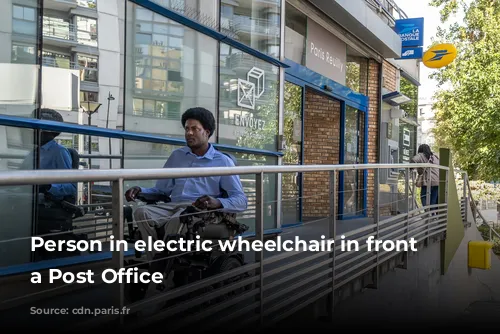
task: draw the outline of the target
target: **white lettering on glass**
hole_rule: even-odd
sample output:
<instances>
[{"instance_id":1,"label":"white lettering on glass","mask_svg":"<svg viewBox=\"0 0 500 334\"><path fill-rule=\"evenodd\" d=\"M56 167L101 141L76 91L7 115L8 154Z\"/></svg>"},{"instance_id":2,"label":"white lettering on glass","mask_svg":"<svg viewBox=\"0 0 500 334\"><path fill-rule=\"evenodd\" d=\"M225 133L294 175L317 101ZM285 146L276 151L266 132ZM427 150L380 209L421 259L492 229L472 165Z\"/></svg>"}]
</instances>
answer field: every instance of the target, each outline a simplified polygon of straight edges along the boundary
<instances>
[{"instance_id":1,"label":"white lettering on glass","mask_svg":"<svg viewBox=\"0 0 500 334\"><path fill-rule=\"evenodd\" d=\"M249 116L242 116L238 114L234 115L234 121L236 126L246 127L249 128L257 130L263 130L265 125L265 121Z\"/></svg>"},{"instance_id":2,"label":"white lettering on glass","mask_svg":"<svg viewBox=\"0 0 500 334\"><path fill-rule=\"evenodd\" d=\"M323 60L330 65L338 69L342 72L344 69L344 65L340 59L326 52L320 47L318 48L312 41L310 44L310 53L315 54L313 55L322 60Z\"/></svg>"}]
</instances>

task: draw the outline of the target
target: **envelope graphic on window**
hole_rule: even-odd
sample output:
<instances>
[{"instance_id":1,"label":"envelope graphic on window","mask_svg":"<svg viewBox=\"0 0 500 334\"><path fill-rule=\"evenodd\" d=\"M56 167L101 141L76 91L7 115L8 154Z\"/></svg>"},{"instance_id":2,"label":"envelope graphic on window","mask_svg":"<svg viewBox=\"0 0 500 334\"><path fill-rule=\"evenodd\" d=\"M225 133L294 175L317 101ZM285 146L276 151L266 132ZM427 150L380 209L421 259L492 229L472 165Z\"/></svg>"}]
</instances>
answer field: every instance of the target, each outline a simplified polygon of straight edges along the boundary
<instances>
[{"instance_id":1,"label":"envelope graphic on window","mask_svg":"<svg viewBox=\"0 0 500 334\"><path fill-rule=\"evenodd\" d=\"M255 107L255 84L249 81L241 79L238 79L237 104L238 106L248 108L253 110Z\"/></svg>"}]
</instances>

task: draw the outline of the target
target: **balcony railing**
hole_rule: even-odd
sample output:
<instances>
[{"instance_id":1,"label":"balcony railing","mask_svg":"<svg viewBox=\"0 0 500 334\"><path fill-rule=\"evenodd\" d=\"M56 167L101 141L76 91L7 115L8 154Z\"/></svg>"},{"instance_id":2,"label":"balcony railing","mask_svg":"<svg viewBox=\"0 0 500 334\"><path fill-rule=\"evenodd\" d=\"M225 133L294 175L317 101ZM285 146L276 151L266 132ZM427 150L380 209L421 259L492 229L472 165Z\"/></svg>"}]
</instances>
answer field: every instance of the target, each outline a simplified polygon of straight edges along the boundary
<instances>
[{"instance_id":1,"label":"balcony railing","mask_svg":"<svg viewBox=\"0 0 500 334\"><path fill-rule=\"evenodd\" d=\"M256 58L250 55L242 53L236 53L227 57L226 64L226 68L233 69L231 70L237 71L242 69L246 71L250 70L254 66L256 66ZM259 67L263 70L267 72L273 72L273 66L267 63L259 62Z\"/></svg>"},{"instance_id":2,"label":"balcony railing","mask_svg":"<svg viewBox=\"0 0 500 334\"><path fill-rule=\"evenodd\" d=\"M79 29L77 26L71 23L63 22L51 19L52 18L44 18L43 25L43 36L53 38L75 42L82 45L93 46L97 46L97 34L93 32L88 31Z\"/></svg>"},{"instance_id":3,"label":"balcony railing","mask_svg":"<svg viewBox=\"0 0 500 334\"><path fill-rule=\"evenodd\" d=\"M42 58L42 65L45 66L59 68L64 69L79 70L80 74L80 80L87 82L98 82L98 69L86 68L81 66L76 62L63 59L57 59L46 57Z\"/></svg>"},{"instance_id":4,"label":"balcony railing","mask_svg":"<svg viewBox=\"0 0 500 334\"><path fill-rule=\"evenodd\" d=\"M77 41L77 30L75 25L70 23L62 22L45 18L44 17L43 26L43 36L72 41Z\"/></svg>"},{"instance_id":5,"label":"balcony railing","mask_svg":"<svg viewBox=\"0 0 500 334\"><path fill-rule=\"evenodd\" d=\"M76 62L65 59L58 59L54 58L44 57L42 60L42 65L45 66L60 68L67 69L78 69L79 67L77 63Z\"/></svg>"},{"instance_id":6,"label":"balcony railing","mask_svg":"<svg viewBox=\"0 0 500 334\"><path fill-rule=\"evenodd\" d=\"M364 0L369 6L373 10L379 15L386 19L388 24L392 27L395 23L395 20L400 19L404 19L408 18L407 14L398 6L394 0Z\"/></svg>"},{"instance_id":7,"label":"balcony railing","mask_svg":"<svg viewBox=\"0 0 500 334\"><path fill-rule=\"evenodd\" d=\"M248 17L242 16L235 16L231 23L229 21L229 30L237 34L241 33L258 34L262 34L268 36L275 35L273 36L278 36L280 32L280 27L272 21L263 19L256 19Z\"/></svg>"}]
</instances>

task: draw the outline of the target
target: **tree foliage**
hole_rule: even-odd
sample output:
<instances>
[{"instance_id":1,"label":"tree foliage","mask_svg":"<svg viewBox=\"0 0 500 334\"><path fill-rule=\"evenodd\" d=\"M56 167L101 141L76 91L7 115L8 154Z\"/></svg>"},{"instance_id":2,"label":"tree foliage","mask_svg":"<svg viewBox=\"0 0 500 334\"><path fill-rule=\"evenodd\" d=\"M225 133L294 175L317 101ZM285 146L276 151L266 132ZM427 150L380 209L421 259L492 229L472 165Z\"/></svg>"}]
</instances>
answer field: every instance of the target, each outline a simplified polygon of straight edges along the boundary
<instances>
[{"instance_id":1,"label":"tree foliage","mask_svg":"<svg viewBox=\"0 0 500 334\"><path fill-rule=\"evenodd\" d=\"M451 0L432 0L430 4L440 8L441 19L443 23L451 21L453 15L458 13L463 15L463 19L451 24L448 29L438 28L438 32L434 43L453 43L457 49L457 57L453 63L438 70L432 76L438 81L438 90L435 97L436 123L434 134L439 146L449 148L453 151L456 165L469 173L470 177L485 180L498 180L500 176L500 126L498 122L500 118L500 52L498 48L500 44L500 2L495 0L471 0L467 1Z\"/></svg>"}]
</instances>

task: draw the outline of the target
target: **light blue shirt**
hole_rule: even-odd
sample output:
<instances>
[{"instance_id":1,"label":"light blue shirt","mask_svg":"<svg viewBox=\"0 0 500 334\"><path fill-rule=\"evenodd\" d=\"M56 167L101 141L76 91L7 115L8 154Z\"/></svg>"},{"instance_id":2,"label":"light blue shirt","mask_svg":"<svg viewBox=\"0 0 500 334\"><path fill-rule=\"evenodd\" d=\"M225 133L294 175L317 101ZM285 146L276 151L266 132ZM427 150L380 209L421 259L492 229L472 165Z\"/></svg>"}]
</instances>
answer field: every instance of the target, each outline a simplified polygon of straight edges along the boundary
<instances>
[{"instance_id":1,"label":"light blue shirt","mask_svg":"<svg viewBox=\"0 0 500 334\"><path fill-rule=\"evenodd\" d=\"M142 193L163 193L170 196L172 202L179 202L188 201L193 202L201 196L208 195L219 199L223 207L221 211L235 213L247 210L248 200L244 193L240 179L238 175L230 175L228 176L214 176L190 178L164 179L157 181L155 187L151 188L141 188ZM189 147L186 147L174 150L163 167L165 168L215 167L231 167L235 166L233 160L217 150L210 144L209 148L205 155L200 157L194 154ZM229 198L221 198L221 188L227 192Z\"/></svg>"},{"instance_id":2,"label":"light blue shirt","mask_svg":"<svg viewBox=\"0 0 500 334\"><path fill-rule=\"evenodd\" d=\"M53 140L40 147L40 169L46 170L47 169L72 169L72 158L68 150ZM48 192L57 200L62 200L66 196L73 196L76 201L77 191L76 183L66 183L64 184L52 184L51 188Z\"/></svg>"}]
</instances>

